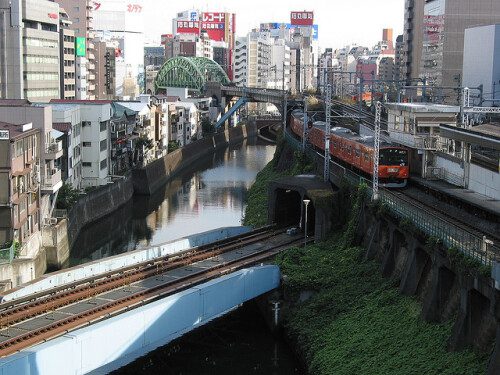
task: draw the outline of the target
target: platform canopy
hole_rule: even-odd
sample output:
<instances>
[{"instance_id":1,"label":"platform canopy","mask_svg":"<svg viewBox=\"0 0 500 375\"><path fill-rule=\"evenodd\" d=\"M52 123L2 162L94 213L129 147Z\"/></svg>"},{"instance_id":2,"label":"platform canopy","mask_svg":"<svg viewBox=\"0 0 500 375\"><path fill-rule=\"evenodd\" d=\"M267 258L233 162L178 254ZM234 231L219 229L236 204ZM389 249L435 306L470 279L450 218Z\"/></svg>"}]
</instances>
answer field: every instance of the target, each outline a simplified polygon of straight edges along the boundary
<instances>
[{"instance_id":1,"label":"platform canopy","mask_svg":"<svg viewBox=\"0 0 500 375\"><path fill-rule=\"evenodd\" d=\"M168 87L186 88L193 90L201 91L204 86L207 82L216 82L225 85L230 83L228 76L219 64L212 60L204 57L175 57L166 61L160 70L155 80L155 87L156 91L164 90Z\"/></svg>"}]
</instances>

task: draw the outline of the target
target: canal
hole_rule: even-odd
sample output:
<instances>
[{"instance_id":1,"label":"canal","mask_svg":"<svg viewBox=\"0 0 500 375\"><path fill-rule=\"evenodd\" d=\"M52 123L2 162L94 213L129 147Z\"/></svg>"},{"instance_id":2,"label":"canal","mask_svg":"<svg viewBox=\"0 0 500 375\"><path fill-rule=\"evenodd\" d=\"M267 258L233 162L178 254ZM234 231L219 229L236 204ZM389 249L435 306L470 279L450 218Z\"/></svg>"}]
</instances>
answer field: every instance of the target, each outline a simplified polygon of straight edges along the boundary
<instances>
[{"instance_id":1,"label":"canal","mask_svg":"<svg viewBox=\"0 0 500 375\"><path fill-rule=\"evenodd\" d=\"M151 196L134 197L132 202L100 221L83 229L72 247L68 267L137 249L159 244L188 235L222 227L241 225L245 206L245 197L257 174L272 159L275 148L254 138L205 158ZM281 338L272 335L253 304L249 302L241 308L153 352L117 372L129 374L151 374L155 373L184 375L215 374L301 374L298 365L293 355Z\"/></svg>"}]
</instances>

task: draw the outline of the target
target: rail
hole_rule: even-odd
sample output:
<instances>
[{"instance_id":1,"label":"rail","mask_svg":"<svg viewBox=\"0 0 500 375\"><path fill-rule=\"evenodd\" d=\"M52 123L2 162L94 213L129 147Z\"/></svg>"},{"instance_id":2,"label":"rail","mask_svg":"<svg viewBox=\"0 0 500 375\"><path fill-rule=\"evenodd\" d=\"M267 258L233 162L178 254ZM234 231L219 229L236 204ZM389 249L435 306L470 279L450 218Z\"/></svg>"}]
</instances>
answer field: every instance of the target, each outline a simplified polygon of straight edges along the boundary
<instances>
[{"instance_id":1,"label":"rail","mask_svg":"<svg viewBox=\"0 0 500 375\"><path fill-rule=\"evenodd\" d=\"M486 236L479 235L478 231L474 231L461 225L450 222L451 218L447 218L443 215L440 215L424 210L423 207L411 202L409 198L405 199L399 197L394 193L386 189L382 189L379 194L380 200L390 211L395 216L401 220L407 219L420 230L427 235L439 239L447 248L456 248L464 254L488 266L492 266L494 262L500 262L500 249L499 244L492 243ZM365 181L368 186L368 193L371 197L372 190L370 181L352 171L345 168L334 162L332 162L331 172L330 176L336 171L335 175L340 178L344 177L350 184L355 185ZM286 141L300 151L303 145L285 130L284 132ZM305 153L315 159L324 157L307 146Z\"/></svg>"}]
</instances>

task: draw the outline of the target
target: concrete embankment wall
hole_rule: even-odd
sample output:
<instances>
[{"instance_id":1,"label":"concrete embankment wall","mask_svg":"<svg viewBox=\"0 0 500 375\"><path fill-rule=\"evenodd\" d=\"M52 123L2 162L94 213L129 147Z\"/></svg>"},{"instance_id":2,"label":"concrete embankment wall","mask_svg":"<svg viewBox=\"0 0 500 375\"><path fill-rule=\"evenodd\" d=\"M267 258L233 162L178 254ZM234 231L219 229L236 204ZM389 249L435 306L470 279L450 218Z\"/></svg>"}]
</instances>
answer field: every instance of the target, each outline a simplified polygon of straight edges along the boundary
<instances>
[{"instance_id":1,"label":"concrete embankment wall","mask_svg":"<svg viewBox=\"0 0 500 375\"><path fill-rule=\"evenodd\" d=\"M493 278L470 271L469 266L450 254L440 243L432 244L425 235L414 228L410 229L391 215L381 215L365 205L358 230L358 238L366 249L366 258L378 260L381 265L381 271L385 277L391 277L399 283L400 292L405 295L418 297L422 304L421 318L430 322L444 322L452 320L454 322L451 336L448 341L448 348L453 351L471 347L481 352L490 352L492 344L496 345L490 361L488 374L500 374L500 291ZM495 266L494 272L498 272Z\"/></svg>"},{"instance_id":2,"label":"concrete embankment wall","mask_svg":"<svg viewBox=\"0 0 500 375\"><path fill-rule=\"evenodd\" d=\"M150 195L189 165L209 154L230 144L234 144L243 140L249 136L257 135L257 128L255 124L250 124L231 128L225 131L192 143L167 155L161 159L157 160L143 168L133 170L133 175L134 193L142 195Z\"/></svg>"},{"instance_id":3,"label":"concrete embankment wall","mask_svg":"<svg viewBox=\"0 0 500 375\"><path fill-rule=\"evenodd\" d=\"M124 366L134 360L200 326L236 308L241 304L277 288L280 282L280 272L278 266L261 266L238 271L140 307L81 329L68 333L63 336L4 358L0 359L0 373L4 375L55 374L105 374Z\"/></svg>"}]
</instances>

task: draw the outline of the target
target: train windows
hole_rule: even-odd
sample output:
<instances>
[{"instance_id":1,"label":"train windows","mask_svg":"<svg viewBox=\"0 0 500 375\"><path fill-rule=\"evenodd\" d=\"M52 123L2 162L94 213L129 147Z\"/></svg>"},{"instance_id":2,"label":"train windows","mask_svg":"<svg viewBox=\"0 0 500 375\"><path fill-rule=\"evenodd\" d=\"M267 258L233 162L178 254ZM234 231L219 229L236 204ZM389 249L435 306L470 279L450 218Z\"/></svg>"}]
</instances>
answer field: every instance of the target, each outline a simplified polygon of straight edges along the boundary
<instances>
[{"instance_id":1,"label":"train windows","mask_svg":"<svg viewBox=\"0 0 500 375\"><path fill-rule=\"evenodd\" d=\"M406 166L408 165L408 157L407 150L395 148L388 148L380 150L380 156L379 161L380 165Z\"/></svg>"}]
</instances>

